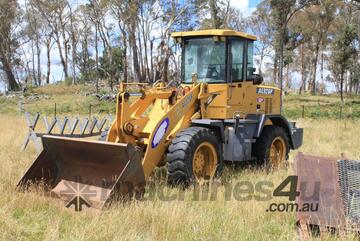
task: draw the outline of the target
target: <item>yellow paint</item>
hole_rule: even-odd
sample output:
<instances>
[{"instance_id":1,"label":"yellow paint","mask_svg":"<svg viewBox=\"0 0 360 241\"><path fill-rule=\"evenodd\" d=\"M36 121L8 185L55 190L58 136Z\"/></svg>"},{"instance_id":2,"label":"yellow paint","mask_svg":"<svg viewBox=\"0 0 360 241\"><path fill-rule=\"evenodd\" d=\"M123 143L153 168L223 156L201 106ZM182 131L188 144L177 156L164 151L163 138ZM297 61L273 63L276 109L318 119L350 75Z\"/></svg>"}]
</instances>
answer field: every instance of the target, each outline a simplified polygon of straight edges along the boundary
<instances>
[{"instance_id":1,"label":"yellow paint","mask_svg":"<svg viewBox=\"0 0 360 241\"><path fill-rule=\"evenodd\" d=\"M252 40L256 40L257 39L256 36L242 32L238 32L233 30L227 29L210 29L206 30L191 31L185 32L175 32L170 35L174 38L188 37L201 36L221 36L225 37L226 36L241 37Z\"/></svg>"},{"instance_id":2,"label":"yellow paint","mask_svg":"<svg viewBox=\"0 0 360 241\"><path fill-rule=\"evenodd\" d=\"M232 118L239 113L242 118L247 114L254 114L258 113L271 114L280 114L280 90L275 87L260 85L255 85L250 81L245 82L238 82L230 84L226 83L222 84L208 84L207 86L209 94L214 93L218 94L207 108L206 113L203 118L216 119L225 119ZM264 94L257 94L257 88L274 89L274 95ZM266 106L270 110L270 102L272 111L266 111ZM262 100L264 102L258 102Z\"/></svg>"},{"instance_id":3,"label":"yellow paint","mask_svg":"<svg viewBox=\"0 0 360 241\"><path fill-rule=\"evenodd\" d=\"M117 103L116 118L110 129L107 139L107 141L112 142L130 143L139 147L144 151L143 166L145 177L148 178L156 166L164 164L164 157L168 146L171 142L178 132L190 126L191 120L198 119L229 119L239 114L243 119L248 114L280 114L280 91L278 88L260 85L255 85L252 81L248 81L228 83L203 83L198 81L196 75L193 75L193 84L184 84L177 88L170 87L166 88L166 84L160 81L156 82L152 87L139 83L123 83L120 88L120 92L117 98ZM220 40L226 36L232 36L243 37L254 41L256 37L241 32L237 32L230 30L200 30L202 31L184 32L176 33L172 34L173 37L178 38L190 36L217 36ZM135 86L138 86L141 96L130 100L128 92ZM257 88L261 89L261 93L257 93ZM267 120L266 125L273 124Z\"/></svg>"}]
</instances>

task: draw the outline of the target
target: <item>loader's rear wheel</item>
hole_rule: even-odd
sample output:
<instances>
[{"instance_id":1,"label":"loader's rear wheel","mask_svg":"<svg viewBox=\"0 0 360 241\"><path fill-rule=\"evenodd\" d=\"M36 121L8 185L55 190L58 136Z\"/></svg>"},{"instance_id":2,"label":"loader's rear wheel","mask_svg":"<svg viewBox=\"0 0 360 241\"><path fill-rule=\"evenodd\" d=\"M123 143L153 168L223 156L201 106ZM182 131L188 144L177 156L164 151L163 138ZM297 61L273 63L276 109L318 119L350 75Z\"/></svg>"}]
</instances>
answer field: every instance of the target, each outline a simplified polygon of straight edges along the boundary
<instances>
[{"instance_id":1,"label":"loader's rear wheel","mask_svg":"<svg viewBox=\"0 0 360 241\"><path fill-rule=\"evenodd\" d=\"M258 139L254 145L252 150L253 156L255 156L257 160L257 163L262 165L267 168L278 168L284 166L288 157L289 149L289 140L288 136L286 132L282 127L276 126L265 126L260 137Z\"/></svg>"},{"instance_id":2,"label":"loader's rear wheel","mask_svg":"<svg viewBox=\"0 0 360 241\"><path fill-rule=\"evenodd\" d=\"M221 174L223 164L221 143L219 141L214 132L209 129L201 127L190 127L178 133L178 134L172 141L168 149L167 156L166 155L168 174L168 184L173 186L178 185L188 186L190 184L195 182L200 183L204 183L208 182Z\"/></svg>"}]
</instances>

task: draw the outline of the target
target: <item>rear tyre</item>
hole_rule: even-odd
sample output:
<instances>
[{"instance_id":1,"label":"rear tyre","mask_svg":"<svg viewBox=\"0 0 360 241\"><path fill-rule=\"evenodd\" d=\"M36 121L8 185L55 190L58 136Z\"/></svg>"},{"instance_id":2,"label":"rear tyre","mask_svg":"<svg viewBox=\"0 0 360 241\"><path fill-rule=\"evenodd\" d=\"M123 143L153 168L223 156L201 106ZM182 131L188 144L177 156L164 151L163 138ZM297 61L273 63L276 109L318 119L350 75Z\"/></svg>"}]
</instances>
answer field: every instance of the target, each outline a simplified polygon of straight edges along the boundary
<instances>
[{"instance_id":1,"label":"rear tyre","mask_svg":"<svg viewBox=\"0 0 360 241\"><path fill-rule=\"evenodd\" d=\"M286 165L286 160L288 159L289 147L289 140L288 136L286 132L282 127L276 126L265 126L260 137L257 140L253 147L252 154L256 158L257 164L261 165L269 169L274 168L278 168Z\"/></svg>"},{"instance_id":2,"label":"rear tyre","mask_svg":"<svg viewBox=\"0 0 360 241\"><path fill-rule=\"evenodd\" d=\"M210 181L214 178L220 176L223 167L222 146L215 133L208 128L198 127L190 127L178 133L168 148L166 156L168 175L168 184L172 186L178 186L176 185L187 186L193 183L205 183Z\"/></svg>"}]
</instances>

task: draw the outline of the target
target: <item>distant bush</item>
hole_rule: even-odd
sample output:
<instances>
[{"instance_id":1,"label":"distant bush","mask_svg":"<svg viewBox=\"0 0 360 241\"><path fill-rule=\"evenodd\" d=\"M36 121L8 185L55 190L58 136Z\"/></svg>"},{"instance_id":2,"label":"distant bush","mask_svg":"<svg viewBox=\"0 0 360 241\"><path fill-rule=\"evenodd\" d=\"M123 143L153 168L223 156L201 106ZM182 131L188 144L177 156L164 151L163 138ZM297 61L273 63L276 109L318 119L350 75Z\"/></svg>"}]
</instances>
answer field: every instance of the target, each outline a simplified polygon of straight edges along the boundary
<instances>
[{"instance_id":1,"label":"distant bush","mask_svg":"<svg viewBox=\"0 0 360 241\"><path fill-rule=\"evenodd\" d=\"M74 80L70 77L66 77L68 78L65 78L64 83L67 87L68 86L72 85L73 81Z\"/></svg>"}]
</instances>

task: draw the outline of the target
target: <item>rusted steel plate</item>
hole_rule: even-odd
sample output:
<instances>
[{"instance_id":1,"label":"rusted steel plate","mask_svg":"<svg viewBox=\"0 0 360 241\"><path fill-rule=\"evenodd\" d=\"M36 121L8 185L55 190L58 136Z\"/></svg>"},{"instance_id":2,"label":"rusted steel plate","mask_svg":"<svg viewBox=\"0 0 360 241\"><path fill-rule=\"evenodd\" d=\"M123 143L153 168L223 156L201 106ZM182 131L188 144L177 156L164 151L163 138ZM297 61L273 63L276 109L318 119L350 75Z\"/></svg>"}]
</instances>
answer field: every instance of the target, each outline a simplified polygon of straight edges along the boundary
<instances>
[{"instance_id":1,"label":"rusted steel plate","mask_svg":"<svg viewBox=\"0 0 360 241\"><path fill-rule=\"evenodd\" d=\"M136 194L141 195L144 190L145 180L141 160L141 152L131 145L101 142L61 137L45 136L42 139L44 149L20 181L18 186L23 188L28 186L29 184L43 182L48 189L48 193L52 196L62 199L68 207L74 205L76 209L81 209L82 205L99 209L115 199L127 199Z\"/></svg>"},{"instance_id":2,"label":"rusted steel plate","mask_svg":"<svg viewBox=\"0 0 360 241\"><path fill-rule=\"evenodd\" d=\"M319 206L316 212L304 212L298 211L296 214L297 221L300 223L318 225L322 227L327 227L342 228L346 225L344 210L340 192L338 173L337 160L333 158L320 157L320 156L305 155L299 152L295 159L294 167L295 169L295 173L298 177L298 189L300 193L296 200L299 207L301 207L306 203Z\"/></svg>"}]
</instances>

